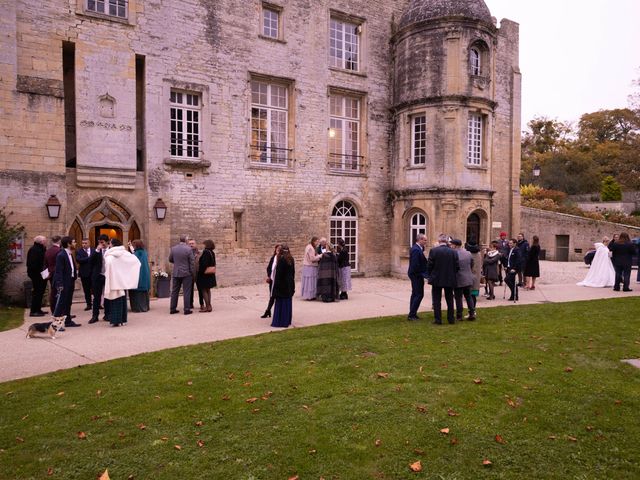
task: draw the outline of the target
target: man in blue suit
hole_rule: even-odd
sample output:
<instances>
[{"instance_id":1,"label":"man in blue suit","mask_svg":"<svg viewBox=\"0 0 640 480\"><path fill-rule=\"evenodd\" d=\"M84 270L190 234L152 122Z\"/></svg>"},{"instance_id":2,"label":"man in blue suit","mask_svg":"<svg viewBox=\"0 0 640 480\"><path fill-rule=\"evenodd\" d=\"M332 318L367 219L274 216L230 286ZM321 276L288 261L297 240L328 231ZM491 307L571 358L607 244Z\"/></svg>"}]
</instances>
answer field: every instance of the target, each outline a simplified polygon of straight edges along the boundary
<instances>
[{"instance_id":1,"label":"man in blue suit","mask_svg":"<svg viewBox=\"0 0 640 480\"><path fill-rule=\"evenodd\" d=\"M516 239L509 239L509 252L502 260L505 271L505 282L509 288L511 293L509 301L518 301L518 285L516 281L517 274L522 270L522 265L523 261L520 249L518 248Z\"/></svg>"},{"instance_id":2,"label":"man in blue suit","mask_svg":"<svg viewBox=\"0 0 640 480\"><path fill-rule=\"evenodd\" d=\"M424 255L424 250L427 240L425 234L418 234L416 237L416 242L412 247L410 251L410 257L409 262L408 275L411 281L412 289L408 319L410 321L418 320L419 318L417 314L420 304L424 296L424 281L427 271L427 261Z\"/></svg>"},{"instance_id":3,"label":"man in blue suit","mask_svg":"<svg viewBox=\"0 0 640 480\"><path fill-rule=\"evenodd\" d=\"M438 325L442 324L441 300L443 289L447 306L447 319L450 324L455 323L454 314L454 290L457 285L457 273L459 269L459 263L458 256L455 250L448 245L448 239L447 235L441 234L438 239L439 245L430 250L428 260L428 274L429 282L432 287L432 300L434 316L434 323Z\"/></svg>"},{"instance_id":4,"label":"man in blue suit","mask_svg":"<svg viewBox=\"0 0 640 480\"><path fill-rule=\"evenodd\" d=\"M73 252L75 248L75 240L68 236L64 236L61 241L61 249L56 257L56 266L53 281L53 286L58 293L59 297L56 303L53 315L55 317L65 316L65 327L77 327L81 325L76 323L72 319L70 312L75 283L77 275Z\"/></svg>"},{"instance_id":5,"label":"man in blue suit","mask_svg":"<svg viewBox=\"0 0 640 480\"><path fill-rule=\"evenodd\" d=\"M89 239L83 237L82 242L82 247L76 250L76 259L79 265L78 272L81 281L86 303L85 311L92 310L92 291L91 287L92 281L92 266L90 262L90 256L94 253L95 249L91 248L89 243Z\"/></svg>"}]
</instances>

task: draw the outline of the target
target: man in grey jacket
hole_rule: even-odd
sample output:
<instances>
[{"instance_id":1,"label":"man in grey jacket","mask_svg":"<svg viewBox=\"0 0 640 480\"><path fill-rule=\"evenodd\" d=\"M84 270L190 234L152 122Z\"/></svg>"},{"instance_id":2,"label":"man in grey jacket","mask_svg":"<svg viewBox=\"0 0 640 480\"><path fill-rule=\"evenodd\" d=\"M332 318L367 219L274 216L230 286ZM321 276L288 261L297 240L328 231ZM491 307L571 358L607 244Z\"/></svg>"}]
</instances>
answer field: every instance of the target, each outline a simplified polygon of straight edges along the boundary
<instances>
[{"instance_id":1,"label":"man in grey jacket","mask_svg":"<svg viewBox=\"0 0 640 480\"><path fill-rule=\"evenodd\" d=\"M170 314L180 313L177 309L179 292L182 286L183 291L184 315L188 315L192 313L192 303L193 274L195 267L192 249L186 243L187 235L180 235L180 243L171 248L169 258L169 262L173 264L172 279L173 279L170 303Z\"/></svg>"},{"instance_id":2,"label":"man in grey jacket","mask_svg":"<svg viewBox=\"0 0 640 480\"><path fill-rule=\"evenodd\" d=\"M472 270L473 266L473 261L472 254L466 250L462 248L462 242L458 239L452 239L451 244L458 256L459 269L456 276L456 286L454 293L456 308L456 319L459 321L463 319L463 295L466 301L469 313L468 320L476 320L475 307L475 299L471 294L471 288L474 282L474 275Z\"/></svg>"}]
</instances>

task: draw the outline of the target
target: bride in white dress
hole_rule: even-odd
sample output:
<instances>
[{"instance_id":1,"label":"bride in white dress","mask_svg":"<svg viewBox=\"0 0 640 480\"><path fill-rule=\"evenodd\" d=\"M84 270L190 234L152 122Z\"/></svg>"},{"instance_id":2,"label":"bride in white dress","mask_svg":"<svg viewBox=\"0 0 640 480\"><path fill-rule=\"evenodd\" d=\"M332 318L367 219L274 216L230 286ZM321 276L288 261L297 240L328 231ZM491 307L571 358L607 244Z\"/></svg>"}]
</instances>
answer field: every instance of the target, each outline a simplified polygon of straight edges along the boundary
<instances>
[{"instance_id":1,"label":"bride in white dress","mask_svg":"<svg viewBox=\"0 0 640 480\"><path fill-rule=\"evenodd\" d=\"M581 286L601 288L602 287L610 287L614 285L615 275L615 271L609 256L609 250L605 244L599 242L594 244L596 252L587 275L583 281L576 284Z\"/></svg>"}]
</instances>

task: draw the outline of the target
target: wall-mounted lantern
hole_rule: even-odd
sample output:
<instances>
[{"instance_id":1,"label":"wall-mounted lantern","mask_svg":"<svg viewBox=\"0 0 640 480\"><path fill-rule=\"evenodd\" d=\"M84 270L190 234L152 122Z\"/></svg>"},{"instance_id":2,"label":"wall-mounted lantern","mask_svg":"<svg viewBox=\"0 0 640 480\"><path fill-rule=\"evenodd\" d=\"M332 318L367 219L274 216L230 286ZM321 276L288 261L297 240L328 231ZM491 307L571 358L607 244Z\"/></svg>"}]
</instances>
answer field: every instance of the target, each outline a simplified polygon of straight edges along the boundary
<instances>
[{"instance_id":1,"label":"wall-mounted lantern","mask_svg":"<svg viewBox=\"0 0 640 480\"><path fill-rule=\"evenodd\" d=\"M49 198L45 205L47 209L48 217L51 219L56 219L59 217L61 206L61 204L56 195L52 194Z\"/></svg>"},{"instance_id":2,"label":"wall-mounted lantern","mask_svg":"<svg viewBox=\"0 0 640 480\"><path fill-rule=\"evenodd\" d=\"M166 204L163 202L161 198L158 198L155 203L153 208L154 210L155 216L157 220L163 220L166 218L167 208Z\"/></svg>"}]
</instances>

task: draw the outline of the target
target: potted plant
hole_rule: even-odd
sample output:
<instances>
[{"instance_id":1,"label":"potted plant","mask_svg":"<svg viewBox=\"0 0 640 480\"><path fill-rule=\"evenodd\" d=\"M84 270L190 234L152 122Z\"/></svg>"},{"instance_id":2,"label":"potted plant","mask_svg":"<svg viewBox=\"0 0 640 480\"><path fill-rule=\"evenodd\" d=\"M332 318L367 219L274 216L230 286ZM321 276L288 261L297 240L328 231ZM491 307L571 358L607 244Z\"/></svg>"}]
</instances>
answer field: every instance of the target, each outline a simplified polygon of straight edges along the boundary
<instances>
[{"instance_id":1,"label":"potted plant","mask_svg":"<svg viewBox=\"0 0 640 480\"><path fill-rule=\"evenodd\" d=\"M161 269L153 271L153 276L155 280L155 290L157 298L168 298L170 295L170 281L169 274L163 270Z\"/></svg>"}]
</instances>

